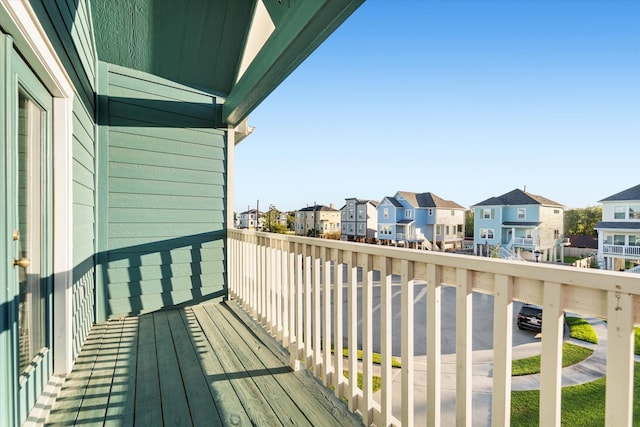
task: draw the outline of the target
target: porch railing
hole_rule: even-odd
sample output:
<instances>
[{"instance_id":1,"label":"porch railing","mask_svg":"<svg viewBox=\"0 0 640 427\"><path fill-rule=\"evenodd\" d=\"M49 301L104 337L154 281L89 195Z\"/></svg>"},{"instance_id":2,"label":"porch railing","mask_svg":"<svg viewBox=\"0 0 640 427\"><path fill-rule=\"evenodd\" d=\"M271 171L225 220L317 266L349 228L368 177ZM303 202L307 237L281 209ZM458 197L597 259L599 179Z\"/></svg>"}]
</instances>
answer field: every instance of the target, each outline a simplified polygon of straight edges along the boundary
<instances>
[{"instance_id":1,"label":"porch railing","mask_svg":"<svg viewBox=\"0 0 640 427\"><path fill-rule=\"evenodd\" d=\"M366 425L414 425L414 286L418 283L426 284L427 310L425 323L417 326L426 330L427 366L427 425L440 426L441 405L441 293L444 286L455 287L456 339L456 418L459 425L470 425L472 418L472 293L477 292L493 296L493 376L492 425L510 425L513 301L525 301L541 305L544 311L541 348L540 425L560 426L562 352L564 311L607 319L608 329L606 400L606 425L611 426L632 426L634 350L634 325L640 321L640 283L637 275L624 273L471 256L229 229L228 233L229 293L290 351L292 367L307 366L325 385L333 387L337 396L348 399L351 410L360 412ZM379 401L374 401L371 389L373 373L373 323L372 290L377 279L380 287L379 323L381 392ZM391 289L392 277L399 277L401 288L401 355L392 354L392 320ZM397 420L392 412L392 374L392 356L401 360L401 413ZM354 357L342 358L345 345L349 350L362 349L361 364ZM363 388L357 388L357 371L363 372ZM346 293L333 291L337 284Z\"/></svg>"},{"instance_id":2,"label":"porch railing","mask_svg":"<svg viewBox=\"0 0 640 427\"><path fill-rule=\"evenodd\" d=\"M603 244L603 254L612 255L628 256L631 257L640 258L640 246L635 246L615 245Z\"/></svg>"}]
</instances>

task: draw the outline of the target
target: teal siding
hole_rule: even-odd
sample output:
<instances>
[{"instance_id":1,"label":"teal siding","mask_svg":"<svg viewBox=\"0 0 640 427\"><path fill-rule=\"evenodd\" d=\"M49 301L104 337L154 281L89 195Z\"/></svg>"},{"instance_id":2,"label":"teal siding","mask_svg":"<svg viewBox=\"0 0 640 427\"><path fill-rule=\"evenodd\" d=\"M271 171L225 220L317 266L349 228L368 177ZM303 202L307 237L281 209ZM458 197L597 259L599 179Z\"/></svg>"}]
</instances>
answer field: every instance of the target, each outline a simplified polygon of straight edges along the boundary
<instances>
[{"instance_id":1,"label":"teal siding","mask_svg":"<svg viewBox=\"0 0 640 427\"><path fill-rule=\"evenodd\" d=\"M52 1L32 0L31 4L74 85L77 91L73 106L73 185L73 277L73 358L75 359L87 336L89 331L95 320L95 215L96 207L95 184L96 178L95 117L96 52L89 6L86 0L70 0Z\"/></svg>"},{"instance_id":2,"label":"teal siding","mask_svg":"<svg viewBox=\"0 0 640 427\"><path fill-rule=\"evenodd\" d=\"M226 149L225 131L216 129L216 98L210 94L144 73L103 63L106 76L101 75L100 106L107 111L100 111L101 141L103 159L100 185L104 187L102 217L99 222L101 241L99 264L104 318L151 311L174 305L224 297L225 291L224 223L225 219Z\"/></svg>"}]
</instances>

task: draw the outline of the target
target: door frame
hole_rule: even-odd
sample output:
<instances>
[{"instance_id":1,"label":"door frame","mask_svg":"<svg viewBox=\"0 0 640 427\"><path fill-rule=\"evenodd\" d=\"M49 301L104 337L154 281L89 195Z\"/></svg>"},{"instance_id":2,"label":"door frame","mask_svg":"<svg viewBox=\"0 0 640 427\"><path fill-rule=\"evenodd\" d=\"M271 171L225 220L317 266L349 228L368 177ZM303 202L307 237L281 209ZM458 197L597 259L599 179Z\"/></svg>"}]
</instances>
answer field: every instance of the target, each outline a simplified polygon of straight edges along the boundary
<instances>
[{"instance_id":1,"label":"door frame","mask_svg":"<svg viewBox=\"0 0 640 427\"><path fill-rule=\"evenodd\" d=\"M72 301L73 241L72 146L73 107L75 90L71 80L49 41L45 31L38 21L35 13L28 2L0 1L0 25L8 36L0 32L0 37L3 41L0 47L0 74L5 75L6 56L11 54L10 47L20 52L25 61L53 97L51 149L52 157L52 198L53 220L52 226L53 252L52 268L53 278L53 316L51 328L52 338L51 349L53 360L53 376L63 376L70 372L73 364L72 331ZM0 394L9 397L0 399L0 424L13 425L17 417L13 395L18 391L13 388L19 379L6 381L9 366L0 365L2 377L0 381ZM7 96L4 83L0 89L0 123L7 124ZM0 154L0 163L5 164L4 154L10 129L0 133L3 145ZM0 352L6 352L7 338L2 329L4 320L0 318ZM4 263L12 255L3 241L0 250ZM5 240L11 236L6 221L0 229L1 237ZM7 295L0 294L0 305L6 300ZM9 280L3 276L0 280ZM7 210L2 205L3 213Z\"/></svg>"}]
</instances>

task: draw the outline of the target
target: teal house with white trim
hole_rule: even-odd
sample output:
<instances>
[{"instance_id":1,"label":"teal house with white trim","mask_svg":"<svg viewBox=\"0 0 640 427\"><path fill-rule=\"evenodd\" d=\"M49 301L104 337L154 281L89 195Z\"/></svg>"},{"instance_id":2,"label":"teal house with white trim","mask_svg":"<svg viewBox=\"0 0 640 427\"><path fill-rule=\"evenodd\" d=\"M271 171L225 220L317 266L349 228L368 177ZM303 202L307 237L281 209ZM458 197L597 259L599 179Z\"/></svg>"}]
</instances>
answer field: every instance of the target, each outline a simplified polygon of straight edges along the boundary
<instances>
[{"instance_id":1,"label":"teal house with white trim","mask_svg":"<svg viewBox=\"0 0 640 427\"><path fill-rule=\"evenodd\" d=\"M362 4L363 0L199 0L187 1L155 0L0 0L0 188L1 200L0 293L0 426L19 426L32 419L48 383L69 373L93 325L110 319L225 298L227 266L226 229L233 226L233 180L234 146L250 134L248 115Z\"/></svg>"}]
</instances>

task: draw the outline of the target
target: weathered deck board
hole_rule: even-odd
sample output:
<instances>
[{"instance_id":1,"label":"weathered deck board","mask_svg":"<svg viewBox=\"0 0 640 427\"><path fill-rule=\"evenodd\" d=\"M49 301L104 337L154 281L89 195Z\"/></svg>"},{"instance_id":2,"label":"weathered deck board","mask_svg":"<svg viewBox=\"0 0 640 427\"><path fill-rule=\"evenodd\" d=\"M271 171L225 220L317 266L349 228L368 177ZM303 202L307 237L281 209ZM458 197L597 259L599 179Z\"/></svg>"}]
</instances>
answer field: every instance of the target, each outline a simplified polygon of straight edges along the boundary
<instances>
[{"instance_id":1,"label":"weathered deck board","mask_svg":"<svg viewBox=\"0 0 640 427\"><path fill-rule=\"evenodd\" d=\"M95 326L85 344L70 375L65 382L48 420L47 425L73 425L152 426L175 425L197 426L234 425L274 425L362 426L361 418L348 411L346 404L305 371L295 372L289 368L287 352L244 312L231 303L212 303L113 320Z\"/></svg>"}]
</instances>

